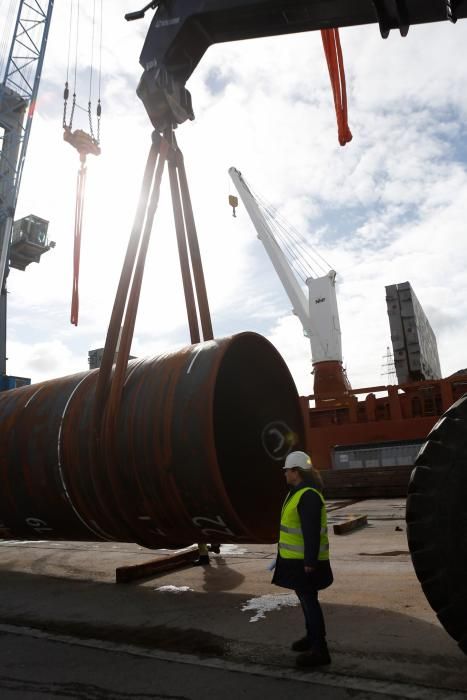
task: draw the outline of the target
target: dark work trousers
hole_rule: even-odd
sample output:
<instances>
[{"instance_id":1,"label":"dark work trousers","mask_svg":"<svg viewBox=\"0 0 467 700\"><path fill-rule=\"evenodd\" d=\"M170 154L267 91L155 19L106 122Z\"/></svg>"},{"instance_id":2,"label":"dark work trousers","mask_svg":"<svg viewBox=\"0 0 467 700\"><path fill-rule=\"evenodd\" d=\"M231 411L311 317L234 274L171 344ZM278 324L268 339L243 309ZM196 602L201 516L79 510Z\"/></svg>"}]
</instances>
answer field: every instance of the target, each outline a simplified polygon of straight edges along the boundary
<instances>
[{"instance_id":1,"label":"dark work trousers","mask_svg":"<svg viewBox=\"0 0 467 700\"><path fill-rule=\"evenodd\" d=\"M326 632L324 618L318 598L318 590L300 591L294 590L301 604L304 613L307 636L313 646L319 647L326 643Z\"/></svg>"}]
</instances>

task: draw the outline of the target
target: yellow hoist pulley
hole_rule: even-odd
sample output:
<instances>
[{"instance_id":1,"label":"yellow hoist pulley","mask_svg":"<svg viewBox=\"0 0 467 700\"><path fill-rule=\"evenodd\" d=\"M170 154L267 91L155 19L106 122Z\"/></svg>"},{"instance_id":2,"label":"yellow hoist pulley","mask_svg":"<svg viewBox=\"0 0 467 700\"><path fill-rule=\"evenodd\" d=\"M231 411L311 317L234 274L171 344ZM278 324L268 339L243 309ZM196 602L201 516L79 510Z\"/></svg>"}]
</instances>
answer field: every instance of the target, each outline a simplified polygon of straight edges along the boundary
<instances>
[{"instance_id":1,"label":"yellow hoist pulley","mask_svg":"<svg viewBox=\"0 0 467 700\"><path fill-rule=\"evenodd\" d=\"M228 201L229 199L229 205L232 207L233 211L233 217L236 217L236 209L238 206L238 198L234 195L229 195Z\"/></svg>"}]
</instances>

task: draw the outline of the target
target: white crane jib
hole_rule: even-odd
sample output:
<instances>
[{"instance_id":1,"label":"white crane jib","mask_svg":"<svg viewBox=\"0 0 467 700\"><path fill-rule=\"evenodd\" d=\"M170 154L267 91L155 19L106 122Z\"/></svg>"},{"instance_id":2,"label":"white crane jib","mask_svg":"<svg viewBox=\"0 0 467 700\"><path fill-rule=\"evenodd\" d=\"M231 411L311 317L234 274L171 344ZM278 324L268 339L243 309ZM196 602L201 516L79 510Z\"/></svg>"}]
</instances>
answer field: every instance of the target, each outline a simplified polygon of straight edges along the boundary
<instances>
[{"instance_id":1,"label":"white crane jib","mask_svg":"<svg viewBox=\"0 0 467 700\"><path fill-rule=\"evenodd\" d=\"M228 172L249 215L260 239L292 304L293 310L300 320L305 334L310 340L312 359L313 364L332 361L342 363L341 335L338 312L335 286L336 272L331 270L323 276L315 278L309 276L305 281L308 288L308 300L298 281L296 276L276 238L257 201L239 171L232 166Z\"/></svg>"}]
</instances>

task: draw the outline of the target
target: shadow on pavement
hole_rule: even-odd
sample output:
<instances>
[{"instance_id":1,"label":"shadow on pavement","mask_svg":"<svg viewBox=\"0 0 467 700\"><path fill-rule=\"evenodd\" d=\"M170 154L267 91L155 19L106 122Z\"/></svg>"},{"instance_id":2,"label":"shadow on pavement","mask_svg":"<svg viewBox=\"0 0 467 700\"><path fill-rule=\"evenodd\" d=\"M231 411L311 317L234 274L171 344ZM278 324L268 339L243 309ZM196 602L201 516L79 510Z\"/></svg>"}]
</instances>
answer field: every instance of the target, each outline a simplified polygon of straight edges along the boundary
<instances>
[{"instance_id":1,"label":"shadow on pavement","mask_svg":"<svg viewBox=\"0 0 467 700\"><path fill-rule=\"evenodd\" d=\"M158 591L153 585L119 585L41 576L0 570L0 622L43 630L49 633L101 640L206 657L219 658L246 664L258 663L275 668L292 667L295 659L289 644L303 634L303 618L299 607L285 607L271 611L255 623L250 622L251 615L241 609L256 593L230 593L244 577L218 559L218 563L204 569L204 593L189 590L176 594ZM465 657L441 627L405 614L383 609L323 602L333 663L329 671L339 674L423 684L429 686L467 691L467 666ZM281 595L281 589L273 589L269 595Z\"/></svg>"}]
</instances>

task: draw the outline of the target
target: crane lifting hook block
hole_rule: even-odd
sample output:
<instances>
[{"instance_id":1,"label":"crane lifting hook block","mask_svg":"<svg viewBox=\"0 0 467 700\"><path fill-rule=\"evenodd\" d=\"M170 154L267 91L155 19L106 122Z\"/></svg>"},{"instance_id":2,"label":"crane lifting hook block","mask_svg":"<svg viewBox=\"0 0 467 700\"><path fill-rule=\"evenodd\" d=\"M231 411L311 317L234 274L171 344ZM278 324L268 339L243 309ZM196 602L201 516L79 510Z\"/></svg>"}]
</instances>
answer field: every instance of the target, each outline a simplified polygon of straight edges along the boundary
<instances>
[{"instance_id":1,"label":"crane lifting hook block","mask_svg":"<svg viewBox=\"0 0 467 700\"><path fill-rule=\"evenodd\" d=\"M233 195L229 195L229 205L232 207L233 211L233 217L236 217L236 209L238 206L238 199L237 197Z\"/></svg>"},{"instance_id":2,"label":"crane lifting hook block","mask_svg":"<svg viewBox=\"0 0 467 700\"><path fill-rule=\"evenodd\" d=\"M81 162L84 163L88 154L96 155L100 155L101 150L96 140L82 130L78 129L72 132L70 127L66 126L64 128L64 133L63 137L65 141L74 147L79 153Z\"/></svg>"}]
</instances>

